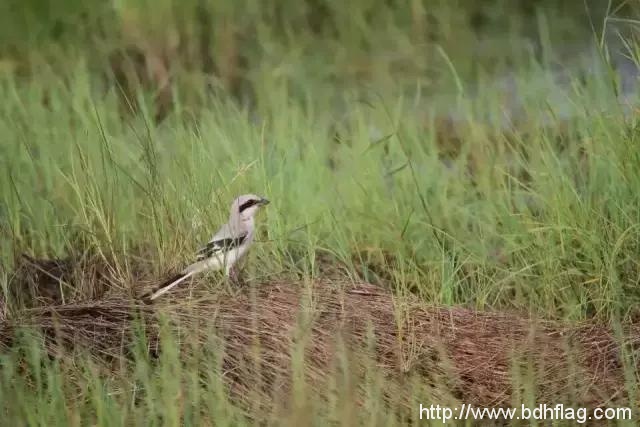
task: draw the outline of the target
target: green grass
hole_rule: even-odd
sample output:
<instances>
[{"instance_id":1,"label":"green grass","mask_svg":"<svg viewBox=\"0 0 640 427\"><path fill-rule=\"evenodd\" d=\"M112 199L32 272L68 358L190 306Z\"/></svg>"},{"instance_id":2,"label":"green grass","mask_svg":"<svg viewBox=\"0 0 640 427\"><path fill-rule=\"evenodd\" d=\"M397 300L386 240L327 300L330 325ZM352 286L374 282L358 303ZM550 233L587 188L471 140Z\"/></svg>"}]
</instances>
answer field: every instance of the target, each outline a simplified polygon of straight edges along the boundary
<instances>
[{"instance_id":1,"label":"green grass","mask_svg":"<svg viewBox=\"0 0 640 427\"><path fill-rule=\"evenodd\" d=\"M262 233L255 264L264 275L307 265L292 266L288 252L314 253L318 249L328 250L348 263L359 248L372 248L392 255L397 261L398 285L419 293L427 302L475 305L479 308L515 307L535 310L541 315L580 318L590 315L623 317L638 303L636 262L631 255L637 249L638 189L639 179L633 122L614 110L583 113L566 123L553 122L543 128L501 133L474 118L474 105L496 105L497 99L465 100L469 113L461 127L460 155L445 166L440 160L428 112L405 98L361 102L346 100L350 113L342 119L339 141L334 142L330 109L320 104L308 108L286 100L274 89L270 108L257 124L251 115L228 102L216 100L194 120L169 119L156 127L148 120L119 117L114 94L92 95L87 85L88 77L78 71L67 84L46 89L52 105L46 108L40 101L44 91L36 82L25 88L8 78L2 82L4 147L3 222L7 237L4 263L9 265L15 249L41 256L60 256L77 244L70 235L108 255L125 253L143 241L162 270L185 261L195 245L207 238L213 228L226 218L230 199L248 190L267 195L274 201L260 221ZM438 241L443 241L474 274L464 281L454 273L451 253L443 253ZM589 95L569 94L576 105L589 103ZM370 137L372 126L384 137Z\"/></svg>"},{"instance_id":2,"label":"green grass","mask_svg":"<svg viewBox=\"0 0 640 427\"><path fill-rule=\"evenodd\" d=\"M64 51L40 49L38 39L20 39L20 31L3 36L6 71L0 74L0 240L0 278L8 317L21 311L7 290L16 253L52 258L89 249L112 261L123 277L132 278L131 257L143 254L154 276L179 268L227 215L228 204L237 195L253 191L273 200L259 220L261 232L248 264L248 275L259 281L273 277L306 278L319 275L318 254L327 254L347 266L347 274L393 289L398 295L415 294L427 304L459 305L484 310L506 310L571 321L593 319L615 326L637 316L640 302L640 161L637 120L616 104L616 87L604 76L587 77L586 84L555 88L552 103L547 92L531 86L531 75L551 75L546 59L557 54L548 46L542 58L503 38L478 66L452 38L458 24L463 41L474 39L460 8L434 7L441 43L412 38L412 15L399 10L376 12L360 0L349 11L330 1L324 39L298 26L294 1L279 32L268 24L277 7L215 11L256 36L241 46L249 60L241 78L250 89L251 107L242 106L220 77L211 90L201 90L208 79L188 66L195 47L179 52L173 83L174 111L156 124L152 92L141 90L129 102L140 108L131 115L117 85L101 71L107 52L122 41L107 34L95 44L99 60L87 54L79 36L62 32ZM286 423L393 424L417 421L397 418L381 399L384 382L373 373L364 386L367 399L356 411L348 378L337 377L327 400L316 399L310 386L300 383L292 406L281 414L247 410L229 399L219 370L216 343L175 345L167 338L159 361L149 361L140 341L132 363L110 369L80 353L48 359L38 338L27 338L0 356L0 403L7 424L52 425L208 425L244 425L257 416L276 426L283 415ZM504 94L483 84L514 60L516 87L526 96L523 121L512 126L503 126ZM184 8L184 15L172 16L171 1L144 27L145 37L167 47L166 20L183 36L191 32L193 5ZM554 40L560 33L551 14L540 13L536 30ZM462 112L453 132L441 135L442 113L448 106ZM131 2L104 21L122 23ZM628 389L637 389L638 373L628 368ZM515 17L506 24L515 35L524 18ZM416 384L416 399L446 391L425 391ZM82 299L86 294L66 290L66 300ZM571 118L561 118L567 105Z\"/></svg>"}]
</instances>

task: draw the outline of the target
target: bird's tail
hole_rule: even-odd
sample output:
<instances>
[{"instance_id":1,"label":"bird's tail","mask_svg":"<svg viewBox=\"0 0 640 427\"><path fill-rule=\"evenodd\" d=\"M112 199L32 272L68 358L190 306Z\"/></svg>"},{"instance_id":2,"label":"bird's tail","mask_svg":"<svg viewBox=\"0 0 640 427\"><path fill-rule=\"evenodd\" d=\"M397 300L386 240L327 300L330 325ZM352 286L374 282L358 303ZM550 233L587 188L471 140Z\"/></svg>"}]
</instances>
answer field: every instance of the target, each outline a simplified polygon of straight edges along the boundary
<instances>
[{"instance_id":1,"label":"bird's tail","mask_svg":"<svg viewBox=\"0 0 640 427\"><path fill-rule=\"evenodd\" d=\"M188 272L184 272L179 273L165 281L160 285L156 289L152 294L147 295L149 300L153 300L159 297L169 291L176 286L191 276L196 272L194 271Z\"/></svg>"}]
</instances>

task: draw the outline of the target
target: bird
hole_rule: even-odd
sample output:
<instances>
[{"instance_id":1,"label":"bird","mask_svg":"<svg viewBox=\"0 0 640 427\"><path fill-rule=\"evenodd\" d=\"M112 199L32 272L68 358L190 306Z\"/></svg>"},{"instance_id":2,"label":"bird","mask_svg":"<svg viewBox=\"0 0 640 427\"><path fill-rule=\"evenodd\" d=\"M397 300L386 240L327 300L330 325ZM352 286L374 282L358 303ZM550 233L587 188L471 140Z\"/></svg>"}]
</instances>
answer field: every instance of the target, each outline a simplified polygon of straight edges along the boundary
<instances>
[{"instance_id":1,"label":"bird","mask_svg":"<svg viewBox=\"0 0 640 427\"><path fill-rule=\"evenodd\" d=\"M185 268L178 274L165 281L149 296L149 300L154 300L167 292L185 280L194 275L207 270L214 271L225 270L225 274L228 278L233 271L234 265L247 253L254 240L255 223L254 218L260 208L270 203L269 199L253 194L246 194L235 198L231 205L228 222L222 226L211 238L208 243L199 249L195 255L195 262Z\"/></svg>"}]
</instances>

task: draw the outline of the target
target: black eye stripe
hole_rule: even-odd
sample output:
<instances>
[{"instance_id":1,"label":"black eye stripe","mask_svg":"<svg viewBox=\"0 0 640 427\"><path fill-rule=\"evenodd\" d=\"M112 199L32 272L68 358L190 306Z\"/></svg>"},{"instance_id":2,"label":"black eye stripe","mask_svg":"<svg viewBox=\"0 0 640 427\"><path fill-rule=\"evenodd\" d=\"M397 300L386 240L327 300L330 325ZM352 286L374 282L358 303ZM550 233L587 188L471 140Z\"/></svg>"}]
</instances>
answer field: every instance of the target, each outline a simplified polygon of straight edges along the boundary
<instances>
[{"instance_id":1,"label":"black eye stripe","mask_svg":"<svg viewBox=\"0 0 640 427\"><path fill-rule=\"evenodd\" d=\"M242 212L250 207L255 205L259 203L259 200L253 199L251 199L247 201L240 205L239 210L239 212Z\"/></svg>"}]
</instances>

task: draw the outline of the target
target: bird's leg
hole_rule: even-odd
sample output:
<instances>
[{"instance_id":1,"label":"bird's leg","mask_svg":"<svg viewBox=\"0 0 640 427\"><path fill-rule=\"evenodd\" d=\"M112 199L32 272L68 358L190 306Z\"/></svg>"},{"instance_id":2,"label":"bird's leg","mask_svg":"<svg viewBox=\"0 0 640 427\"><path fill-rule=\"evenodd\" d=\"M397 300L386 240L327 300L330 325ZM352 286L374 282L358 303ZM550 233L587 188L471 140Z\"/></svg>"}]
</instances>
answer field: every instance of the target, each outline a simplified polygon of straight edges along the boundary
<instances>
[{"instance_id":1,"label":"bird's leg","mask_svg":"<svg viewBox=\"0 0 640 427\"><path fill-rule=\"evenodd\" d=\"M229 269L228 275L230 279L231 283L232 283L237 286L240 286L244 284L244 281L241 275L240 269L238 268L236 264L233 264Z\"/></svg>"},{"instance_id":2,"label":"bird's leg","mask_svg":"<svg viewBox=\"0 0 640 427\"><path fill-rule=\"evenodd\" d=\"M238 280L238 272L236 267L234 266L229 267L228 276L231 282L235 284Z\"/></svg>"}]
</instances>

